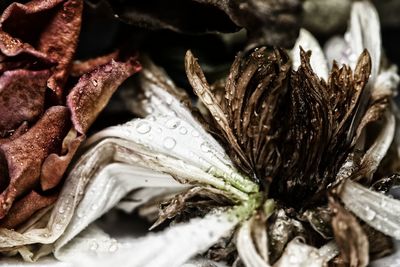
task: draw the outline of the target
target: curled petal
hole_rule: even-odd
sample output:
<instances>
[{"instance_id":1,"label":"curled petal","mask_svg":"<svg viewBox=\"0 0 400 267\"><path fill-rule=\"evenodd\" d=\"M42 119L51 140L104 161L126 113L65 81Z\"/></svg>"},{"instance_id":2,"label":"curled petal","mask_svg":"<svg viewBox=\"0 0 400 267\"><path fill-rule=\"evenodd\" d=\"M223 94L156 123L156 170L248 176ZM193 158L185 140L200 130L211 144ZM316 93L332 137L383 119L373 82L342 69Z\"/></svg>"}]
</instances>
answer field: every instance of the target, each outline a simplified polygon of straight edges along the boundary
<instances>
[{"instance_id":1,"label":"curled petal","mask_svg":"<svg viewBox=\"0 0 400 267\"><path fill-rule=\"evenodd\" d=\"M140 65L133 57L126 62L117 62L113 60L107 64L99 67L93 71L82 76L75 87L71 91L67 98L67 104L71 111L71 118L75 128L80 133L86 133L89 127L93 122L101 110L104 108L111 96L123 81L134 73L140 70Z\"/></svg>"},{"instance_id":2,"label":"curled petal","mask_svg":"<svg viewBox=\"0 0 400 267\"><path fill-rule=\"evenodd\" d=\"M48 87L54 91L60 102L63 96L62 88L65 84L77 44L80 31L81 19L83 4L82 0L52 0L48 1L31 1L26 4L14 3L9 6L4 12L0 20L1 24L1 29L12 36L17 43L20 40L25 43L24 46L29 46L26 44L31 44L39 52L45 54L48 59L56 63L51 76L47 82Z\"/></svg>"},{"instance_id":3,"label":"curled petal","mask_svg":"<svg viewBox=\"0 0 400 267\"><path fill-rule=\"evenodd\" d=\"M57 200L57 195L48 196L44 196L40 195L34 191L31 192L15 203L9 211L5 218L0 221L0 227L9 228L11 229L14 228L31 217L35 212L52 204Z\"/></svg>"},{"instance_id":4,"label":"curled petal","mask_svg":"<svg viewBox=\"0 0 400 267\"><path fill-rule=\"evenodd\" d=\"M50 154L56 152L59 148L62 141L62 136L65 136L70 126L68 120L69 113L67 107L55 106L48 109L40 120L27 132L18 138L10 142L0 145L0 155L7 163L10 180L10 184L0 196L0 218L3 218L11 206L15 198L28 191L39 181L40 171L41 166L46 157Z\"/></svg>"},{"instance_id":5,"label":"curled petal","mask_svg":"<svg viewBox=\"0 0 400 267\"><path fill-rule=\"evenodd\" d=\"M39 71L17 70L4 72L0 77L0 132L7 130L13 130L23 122L25 121L32 122L43 112L44 107L46 84L47 80L50 75L49 71Z\"/></svg>"},{"instance_id":6,"label":"curled petal","mask_svg":"<svg viewBox=\"0 0 400 267\"><path fill-rule=\"evenodd\" d=\"M369 259L369 246L368 239L362 228L359 224L354 216L348 211L338 203L331 201L330 206L334 213L332 220L332 225L334 232L336 242L340 250L344 260L346 262L351 266L356 266L363 267L368 265Z\"/></svg>"}]
</instances>

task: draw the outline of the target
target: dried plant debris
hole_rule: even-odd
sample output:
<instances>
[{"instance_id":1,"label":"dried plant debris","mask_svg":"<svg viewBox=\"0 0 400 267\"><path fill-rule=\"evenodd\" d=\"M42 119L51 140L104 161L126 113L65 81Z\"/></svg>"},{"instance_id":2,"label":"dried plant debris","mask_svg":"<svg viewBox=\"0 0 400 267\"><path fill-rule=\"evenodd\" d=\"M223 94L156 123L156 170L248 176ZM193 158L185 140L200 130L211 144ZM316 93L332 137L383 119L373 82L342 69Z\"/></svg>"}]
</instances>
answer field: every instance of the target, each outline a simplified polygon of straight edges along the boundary
<instances>
[{"instance_id":1,"label":"dried plant debris","mask_svg":"<svg viewBox=\"0 0 400 267\"><path fill-rule=\"evenodd\" d=\"M390 253L393 247L391 238L400 239L400 201L385 194L398 184L399 136L399 114L394 98L399 81L395 67L384 63L381 49L379 22L375 10L369 2L358 2L353 4L349 29L339 46L328 45L324 52L310 33L303 29L291 53L279 48L258 47L237 55L225 80L210 85L193 53L188 50L184 62L188 79L201 104L193 105L185 92L175 86L166 73L147 58L143 58L143 69L137 80L138 91L134 99L127 99L128 106L143 117L95 133L85 143L81 155L71 169L53 208L42 209L56 199L52 194L39 194L58 185L61 176L94 119L119 84L139 68L134 58L121 63L113 61L97 68L92 66L109 60L112 54L73 67L74 75L85 73L60 104L46 105L39 89L36 94L38 100L31 103L22 115L8 117L10 121L21 120L9 129L5 129L0 144L1 155L0 168L3 203L17 199L14 205L5 206L3 214L17 212L14 221L5 216L1 223L8 228L26 221L17 231L1 228L2 243L0 250L8 254L19 253L27 260L35 260L52 252L57 258L73 262L78 266L119 264L134 266L180 266L193 257L201 255L224 261L233 266L367 266L370 260ZM142 214L154 218L154 203L161 203L158 219L153 226L165 225L165 230L122 244L112 240L92 225L77 238L72 239L91 223L113 207L128 194L137 203L122 203L125 210L131 211L143 204ZM24 71L35 72L15 75L38 75L36 87L40 87L52 77L57 58L47 59L46 53L24 45L30 56L41 57L42 69L32 69L24 60ZM233 8L237 2L195 1L199 5L205 4L218 7L232 17L225 7ZM20 93L32 83L14 83L12 76L3 79ZM275 7L284 13L291 8L278 8L296 1L278 1ZM247 7L260 2L250 1L238 6L245 15ZM23 204L37 201L33 208ZM62 172L56 172L53 166L61 166ZM161 22L154 27L166 27ZM36 190L40 180L41 191ZM27 142L32 149L26 149Z\"/></svg>"},{"instance_id":2,"label":"dried plant debris","mask_svg":"<svg viewBox=\"0 0 400 267\"><path fill-rule=\"evenodd\" d=\"M4 12L0 19L0 50L1 55L0 68L0 182L1 186L0 203L0 226L14 228L28 219L35 212L53 203L57 198L57 190L50 190L58 186L67 167L89 127L108 101L112 94L123 81L140 68L134 57L122 62L111 60L95 67L81 77L75 86L69 89L66 85L76 47L81 24L81 17L83 2L78 0L55 1L32 1L25 4L13 3Z\"/></svg>"},{"instance_id":3,"label":"dried plant debris","mask_svg":"<svg viewBox=\"0 0 400 267\"><path fill-rule=\"evenodd\" d=\"M119 1L113 1L103 0L108 3L112 11L119 20L129 24L150 29L166 29L178 32L187 33L228 32L237 31L242 28L246 29L248 33L249 48L258 45L272 45L291 48L297 38L301 23L302 7L301 1L295 0L282 0L276 1L270 0L266 1L260 0L239 1L235 0L220 1L210 0L176 0L165 2L166 1L154 0L145 2ZM89 4L102 5L97 1L86 0Z\"/></svg>"}]
</instances>

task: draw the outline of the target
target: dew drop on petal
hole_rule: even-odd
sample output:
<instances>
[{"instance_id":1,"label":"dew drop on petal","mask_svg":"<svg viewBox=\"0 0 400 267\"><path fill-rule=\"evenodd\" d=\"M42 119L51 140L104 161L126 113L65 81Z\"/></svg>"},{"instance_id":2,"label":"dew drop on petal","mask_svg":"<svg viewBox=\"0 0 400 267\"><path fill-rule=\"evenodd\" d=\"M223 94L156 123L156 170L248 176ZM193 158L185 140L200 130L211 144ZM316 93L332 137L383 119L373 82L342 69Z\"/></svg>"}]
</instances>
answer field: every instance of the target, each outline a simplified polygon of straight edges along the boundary
<instances>
[{"instance_id":1,"label":"dew drop on petal","mask_svg":"<svg viewBox=\"0 0 400 267\"><path fill-rule=\"evenodd\" d=\"M210 150L210 149L207 143L205 142L203 142L200 146L201 150L204 152L209 152Z\"/></svg>"},{"instance_id":2,"label":"dew drop on petal","mask_svg":"<svg viewBox=\"0 0 400 267\"><path fill-rule=\"evenodd\" d=\"M179 128L179 132L183 135L186 135L188 131L184 126L182 126Z\"/></svg>"},{"instance_id":3,"label":"dew drop on petal","mask_svg":"<svg viewBox=\"0 0 400 267\"><path fill-rule=\"evenodd\" d=\"M180 122L180 121L174 118L172 118L168 120L165 124L166 127L170 129L175 129L179 126Z\"/></svg>"},{"instance_id":4,"label":"dew drop on petal","mask_svg":"<svg viewBox=\"0 0 400 267\"><path fill-rule=\"evenodd\" d=\"M94 251L98 249L99 246L97 242L96 241L92 241L90 246L90 250Z\"/></svg>"},{"instance_id":5,"label":"dew drop on petal","mask_svg":"<svg viewBox=\"0 0 400 267\"><path fill-rule=\"evenodd\" d=\"M164 143L163 144L166 149L171 149L175 147L176 143L176 142L173 138L169 137L167 137L164 139Z\"/></svg>"},{"instance_id":6,"label":"dew drop on petal","mask_svg":"<svg viewBox=\"0 0 400 267\"><path fill-rule=\"evenodd\" d=\"M375 218L376 214L376 212L372 210L367 206L365 210L366 212L366 219L370 221L371 221Z\"/></svg>"},{"instance_id":7,"label":"dew drop on petal","mask_svg":"<svg viewBox=\"0 0 400 267\"><path fill-rule=\"evenodd\" d=\"M149 132L150 132L151 128L150 124L144 121L142 121L138 123L136 127L137 132L141 134L145 134Z\"/></svg>"}]
</instances>

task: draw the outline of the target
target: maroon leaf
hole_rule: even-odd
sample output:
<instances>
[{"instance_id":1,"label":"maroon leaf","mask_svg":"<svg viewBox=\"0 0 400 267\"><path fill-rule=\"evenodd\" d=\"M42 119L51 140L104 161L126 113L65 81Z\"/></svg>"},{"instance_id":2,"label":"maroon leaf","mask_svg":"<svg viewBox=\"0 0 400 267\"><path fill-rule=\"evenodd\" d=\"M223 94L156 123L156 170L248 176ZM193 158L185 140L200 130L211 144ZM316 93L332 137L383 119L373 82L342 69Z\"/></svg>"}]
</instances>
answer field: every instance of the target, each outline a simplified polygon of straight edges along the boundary
<instances>
[{"instance_id":1,"label":"maroon leaf","mask_svg":"<svg viewBox=\"0 0 400 267\"><path fill-rule=\"evenodd\" d=\"M117 62L113 60L109 63L100 67L93 71L82 76L67 98L67 104L71 111L71 118L75 128L80 133L85 133L93 122L101 110L104 108L111 96L124 80L136 72L140 70L141 67L135 58L131 58L126 62Z\"/></svg>"},{"instance_id":2,"label":"maroon leaf","mask_svg":"<svg viewBox=\"0 0 400 267\"><path fill-rule=\"evenodd\" d=\"M51 73L48 70L38 71L20 70L6 71L0 77L0 133L3 131L13 130L17 127L24 121L30 122L36 119L39 115L43 113L46 86L46 82Z\"/></svg>"},{"instance_id":3,"label":"maroon leaf","mask_svg":"<svg viewBox=\"0 0 400 267\"><path fill-rule=\"evenodd\" d=\"M48 109L40 120L26 133L20 137L10 142L0 145L0 158L6 161L10 180L9 185L0 196L0 218L3 218L10 208L16 197L32 189L35 184L38 183L42 164L46 157L50 154L56 152L60 145L70 126L68 119L69 112L67 108L62 106L55 106Z\"/></svg>"}]
</instances>

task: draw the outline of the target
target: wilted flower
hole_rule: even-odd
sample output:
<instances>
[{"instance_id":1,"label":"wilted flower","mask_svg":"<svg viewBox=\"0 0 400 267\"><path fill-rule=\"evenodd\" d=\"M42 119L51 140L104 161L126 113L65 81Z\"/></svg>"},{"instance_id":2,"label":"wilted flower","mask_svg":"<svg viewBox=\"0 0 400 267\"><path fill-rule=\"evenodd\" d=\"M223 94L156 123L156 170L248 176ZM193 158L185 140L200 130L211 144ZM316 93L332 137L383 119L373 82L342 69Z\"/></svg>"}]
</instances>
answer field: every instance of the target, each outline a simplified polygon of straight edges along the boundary
<instances>
[{"instance_id":1,"label":"wilted flower","mask_svg":"<svg viewBox=\"0 0 400 267\"><path fill-rule=\"evenodd\" d=\"M25 4L13 3L6 9L0 19L0 177L0 226L13 229L28 219L36 212L54 203L57 198L58 190L56 188L60 183L66 169L89 127L108 101L112 94L123 81L139 69L138 64L133 57L124 62L117 62L112 60L86 68L88 72L82 76L74 87L70 89L66 84L71 68L80 30L83 2L79 0L55 1L32 1Z\"/></svg>"},{"instance_id":2,"label":"wilted flower","mask_svg":"<svg viewBox=\"0 0 400 267\"><path fill-rule=\"evenodd\" d=\"M0 232L5 237L3 250L18 251L27 258L34 259L53 251L58 258L75 261L77 256L95 251L102 253L119 251L112 259L102 258L101 265L117 264L135 266L178 266L201 252L211 258L248 266L325 266L329 263L366 267L371 257L382 256L391 250L391 237L400 238L399 212L400 202L383 194L395 183L398 176L391 174L397 170L398 142L395 138L397 109L392 99L399 80L395 68L383 66L377 14L368 2L354 3L351 22L346 40L340 39L340 46L328 47L327 53L346 65L334 62L328 73L328 61L315 40L303 30L297 43L311 52L295 48L292 58L282 49L255 48L251 53L238 55L226 80L210 86L192 53L188 51L184 60L189 81L200 101L199 110L193 107L188 96L174 85L164 72L146 59L138 84L141 91L136 100L131 103L133 109L145 117L100 131L87 141L86 150L70 172L59 199L48 216L40 215L20 233ZM170 221L177 223L160 232L135 240L128 245L117 244L95 228L90 228L79 237L85 241L65 244L102 214L112 208L129 192L138 201L125 207L131 211L147 200L164 199L158 219L154 226ZM34 243L49 244L36 251L22 246ZM78 265L88 264L85 257L79 257ZM97 240L105 240L106 250ZM142 187L154 189L132 191Z\"/></svg>"}]
</instances>

